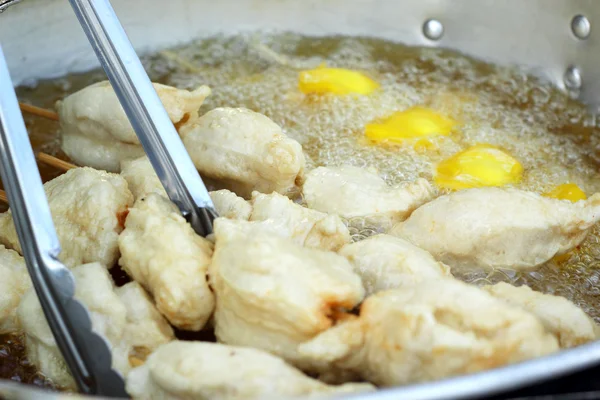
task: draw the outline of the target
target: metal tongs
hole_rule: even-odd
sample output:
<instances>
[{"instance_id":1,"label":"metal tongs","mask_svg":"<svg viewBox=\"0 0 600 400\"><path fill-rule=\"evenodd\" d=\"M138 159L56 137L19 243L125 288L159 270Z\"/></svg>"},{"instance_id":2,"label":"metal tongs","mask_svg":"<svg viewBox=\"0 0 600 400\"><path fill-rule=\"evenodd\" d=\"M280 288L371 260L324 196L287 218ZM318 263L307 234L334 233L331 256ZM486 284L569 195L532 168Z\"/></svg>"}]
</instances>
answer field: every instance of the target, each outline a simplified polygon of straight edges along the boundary
<instances>
[{"instance_id":1,"label":"metal tongs","mask_svg":"<svg viewBox=\"0 0 600 400\"><path fill-rule=\"evenodd\" d=\"M1 47L0 50L0 175L5 186L17 234L32 282L49 325L59 348L78 386L83 393L96 394L114 397L127 397L123 378L111 368L111 353L105 340L92 331L91 321L87 310L81 303L74 299L75 287L73 275L57 258L61 250L31 146Z\"/></svg>"},{"instance_id":2,"label":"metal tongs","mask_svg":"<svg viewBox=\"0 0 600 400\"><path fill-rule=\"evenodd\" d=\"M154 88L113 9L108 0L69 0L71 5L107 76L154 169L172 202L177 205L183 215L199 235L206 236L212 233L212 224L217 215L208 192ZM0 0L0 12L17 3L21 0Z\"/></svg>"},{"instance_id":3,"label":"metal tongs","mask_svg":"<svg viewBox=\"0 0 600 400\"><path fill-rule=\"evenodd\" d=\"M114 11L108 0L69 0L74 11L113 87L153 167L169 197L178 207L183 215L199 235L205 236L212 233L212 223L217 215L208 192L154 88Z\"/></svg>"},{"instance_id":4,"label":"metal tongs","mask_svg":"<svg viewBox=\"0 0 600 400\"><path fill-rule=\"evenodd\" d=\"M8 196L18 237L33 284L56 342L81 392L112 397L127 397L123 378L111 368L112 356L107 343L92 330L90 317L85 307L74 298L75 287L73 275L58 259L60 247L43 187L3 54L0 47L0 174ZM212 222L217 216L207 190L191 160L110 4L107 0L69 0L139 139L170 199L176 204L198 234L205 236L212 233ZM19 0L0 0L0 11Z\"/></svg>"}]
</instances>

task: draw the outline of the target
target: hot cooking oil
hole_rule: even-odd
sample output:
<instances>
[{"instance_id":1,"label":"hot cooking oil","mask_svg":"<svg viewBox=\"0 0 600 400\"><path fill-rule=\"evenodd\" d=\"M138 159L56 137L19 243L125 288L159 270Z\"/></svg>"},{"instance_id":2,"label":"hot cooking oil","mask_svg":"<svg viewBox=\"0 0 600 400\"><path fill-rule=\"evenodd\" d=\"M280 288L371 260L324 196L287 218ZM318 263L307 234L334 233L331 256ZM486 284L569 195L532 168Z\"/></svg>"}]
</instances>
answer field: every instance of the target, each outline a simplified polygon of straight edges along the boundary
<instances>
[{"instance_id":1,"label":"hot cooking oil","mask_svg":"<svg viewBox=\"0 0 600 400\"><path fill-rule=\"evenodd\" d=\"M144 57L144 63L153 81L190 89L205 83L212 88L212 94L202 107L201 114L215 107L246 107L266 115L282 127L285 133L301 143L308 161L308 167L350 165L375 168L391 186L420 177L433 181L437 165L460 152L481 144L501 149L522 168L518 179L506 180L507 185L546 194L561 184L575 184L587 195L600 191L598 175L600 133L595 119L587 114L586 108L546 83L518 69L490 65L447 50L409 47L375 39L342 37L311 38L292 34L263 35L253 34L207 39ZM491 273L454 271L459 278L477 285L500 281L530 285L533 289L568 297L600 322L600 227L596 226L581 247L550 262L533 272L495 271ZM453 120L452 135L434 135L418 145L397 139L394 144L374 142L365 137L365 126L413 107L420 107ZM372 89L346 96L342 90L301 91L299 87L299 75L323 65L350 71L358 71L374 82ZM87 85L106 78L101 72L96 71L19 88L19 98L36 105L51 108L55 101ZM58 124L27 115L27 125L36 149L58 154ZM362 218L348 221L354 240L359 240L386 229ZM45 168L43 172L46 181L58 173ZM440 194L451 189L440 188Z\"/></svg>"}]
</instances>

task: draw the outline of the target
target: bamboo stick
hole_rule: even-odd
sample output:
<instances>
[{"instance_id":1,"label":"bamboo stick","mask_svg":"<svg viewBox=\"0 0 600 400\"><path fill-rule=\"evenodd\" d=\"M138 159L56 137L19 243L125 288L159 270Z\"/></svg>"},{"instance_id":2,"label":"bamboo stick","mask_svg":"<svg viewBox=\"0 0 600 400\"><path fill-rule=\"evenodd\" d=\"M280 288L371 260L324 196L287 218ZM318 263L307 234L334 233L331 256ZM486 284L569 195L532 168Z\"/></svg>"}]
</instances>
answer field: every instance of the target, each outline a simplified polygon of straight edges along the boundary
<instances>
[{"instance_id":1,"label":"bamboo stick","mask_svg":"<svg viewBox=\"0 0 600 400\"><path fill-rule=\"evenodd\" d=\"M38 107L23 103L20 102L19 104L21 111L25 112L41 117L56 121L59 121L59 117L57 113L53 111Z\"/></svg>"},{"instance_id":2,"label":"bamboo stick","mask_svg":"<svg viewBox=\"0 0 600 400\"><path fill-rule=\"evenodd\" d=\"M66 171L78 167L71 163L65 161L58 158L42 152L36 154L37 160L45 164L56 168L62 171Z\"/></svg>"}]
</instances>

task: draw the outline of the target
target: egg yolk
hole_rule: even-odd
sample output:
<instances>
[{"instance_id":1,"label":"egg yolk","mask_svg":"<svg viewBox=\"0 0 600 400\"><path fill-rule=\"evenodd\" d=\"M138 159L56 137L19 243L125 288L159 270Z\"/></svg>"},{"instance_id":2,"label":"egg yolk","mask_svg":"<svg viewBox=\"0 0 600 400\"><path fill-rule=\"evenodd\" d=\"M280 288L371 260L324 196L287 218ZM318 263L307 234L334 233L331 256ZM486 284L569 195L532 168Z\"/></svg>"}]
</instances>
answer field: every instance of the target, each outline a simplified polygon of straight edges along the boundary
<instances>
[{"instance_id":1,"label":"egg yolk","mask_svg":"<svg viewBox=\"0 0 600 400\"><path fill-rule=\"evenodd\" d=\"M549 192L544 194L544 196L557 199L564 200L568 200L572 202L576 202L582 200L586 200L587 196L583 190L575 184L571 183L565 183L557 186Z\"/></svg>"},{"instance_id":2,"label":"egg yolk","mask_svg":"<svg viewBox=\"0 0 600 400\"><path fill-rule=\"evenodd\" d=\"M385 142L400 143L407 139L430 137L450 134L456 123L455 121L427 108L419 107L413 107L404 111L397 112L385 119L367 124L365 128L365 134L367 138L376 143Z\"/></svg>"},{"instance_id":3,"label":"egg yolk","mask_svg":"<svg viewBox=\"0 0 600 400\"><path fill-rule=\"evenodd\" d=\"M421 152L421 153L434 150L438 148L437 147L436 143L435 143L429 139L424 138L418 140L414 143L413 147L417 152Z\"/></svg>"},{"instance_id":4,"label":"egg yolk","mask_svg":"<svg viewBox=\"0 0 600 400\"><path fill-rule=\"evenodd\" d=\"M435 181L438 186L442 188L453 190L490 186L503 186L507 184L519 182L522 177L523 169L520 163L514 158L500 149L492 145L480 144L458 153L451 157L439 163L436 169Z\"/></svg>"},{"instance_id":5,"label":"egg yolk","mask_svg":"<svg viewBox=\"0 0 600 400\"><path fill-rule=\"evenodd\" d=\"M330 68L322 66L314 69L299 72L299 88L304 94L314 93L319 94L330 93L338 95L356 94L367 95L379 88L379 84L365 75L359 72L351 70L338 68Z\"/></svg>"}]
</instances>

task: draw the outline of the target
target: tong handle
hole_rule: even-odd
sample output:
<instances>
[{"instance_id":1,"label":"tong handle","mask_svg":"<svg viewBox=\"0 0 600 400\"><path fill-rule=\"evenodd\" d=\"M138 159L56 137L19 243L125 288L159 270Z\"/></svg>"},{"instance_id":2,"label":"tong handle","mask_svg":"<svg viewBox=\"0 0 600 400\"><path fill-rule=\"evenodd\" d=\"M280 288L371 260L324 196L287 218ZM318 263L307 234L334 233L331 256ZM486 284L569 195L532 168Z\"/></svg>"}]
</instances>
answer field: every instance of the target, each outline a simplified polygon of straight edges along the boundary
<instances>
[{"instance_id":1,"label":"tong handle","mask_svg":"<svg viewBox=\"0 0 600 400\"><path fill-rule=\"evenodd\" d=\"M35 159L1 47L0 48L0 155L0 175L5 186L17 234L32 282L47 320L57 344L80 390L85 393L127 398L122 377L111 369L111 353L105 340L92 331L91 321L85 307L73 298L75 289L74 278L70 271L58 261L57 257L61 250Z\"/></svg>"},{"instance_id":2,"label":"tong handle","mask_svg":"<svg viewBox=\"0 0 600 400\"><path fill-rule=\"evenodd\" d=\"M212 222L217 216L211 198L164 107L116 15L108 0L69 0L85 33L109 79L126 114L170 199L176 204L198 234L205 236L212 233Z\"/></svg>"},{"instance_id":3,"label":"tong handle","mask_svg":"<svg viewBox=\"0 0 600 400\"><path fill-rule=\"evenodd\" d=\"M20 2L22 0L0 0L0 13L6 10L7 8Z\"/></svg>"}]
</instances>

